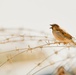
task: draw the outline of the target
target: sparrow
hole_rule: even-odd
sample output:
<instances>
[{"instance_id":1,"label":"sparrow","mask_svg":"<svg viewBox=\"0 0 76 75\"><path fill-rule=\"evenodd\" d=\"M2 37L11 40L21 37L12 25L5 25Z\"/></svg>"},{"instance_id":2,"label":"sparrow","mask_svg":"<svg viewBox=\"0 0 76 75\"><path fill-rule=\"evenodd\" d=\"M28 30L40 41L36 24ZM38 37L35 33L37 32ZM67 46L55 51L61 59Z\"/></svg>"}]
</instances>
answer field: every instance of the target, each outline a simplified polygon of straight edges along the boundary
<instances>
[{"instance_id":1,"label":"sparrow","mask_svg":"<svg viewBox=\"0 0 76 75\"><path fill-rule=\"evenodd\" d=\"M64 44L69 44L67 43L71 44L71 43L75 45L76 45L76 44L73 40L73 37L68 33L62 29L61 28L58 24L49 24L51 25L50 29L52 29L52 32L55 38L55 39Z\"/></svg>"}]
</instances>

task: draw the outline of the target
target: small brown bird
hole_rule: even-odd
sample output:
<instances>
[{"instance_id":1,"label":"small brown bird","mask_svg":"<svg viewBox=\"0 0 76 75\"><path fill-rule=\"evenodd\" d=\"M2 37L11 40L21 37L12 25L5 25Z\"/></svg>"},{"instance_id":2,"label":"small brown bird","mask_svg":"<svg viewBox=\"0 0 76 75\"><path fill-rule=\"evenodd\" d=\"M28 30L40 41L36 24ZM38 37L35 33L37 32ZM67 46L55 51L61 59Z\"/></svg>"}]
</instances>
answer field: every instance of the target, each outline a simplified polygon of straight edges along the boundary
<instances>
[{"instance_id":1,"label":"small brown bird","mask_svg":"<svg viewBox=\"0 0 76 75\"><path fill-rule=\"evenodd\" d=\"M57 41L61 42L65 44L69 44L67 43L71 44L71 43L75 45L76 45L76 44L73 40L73 38L70 34L66 32L62 29L60 28L58 24L51 24L52 27L49 28L52 29L52 32L56 40L59 40Z\"/></svg>"}]
</instances>

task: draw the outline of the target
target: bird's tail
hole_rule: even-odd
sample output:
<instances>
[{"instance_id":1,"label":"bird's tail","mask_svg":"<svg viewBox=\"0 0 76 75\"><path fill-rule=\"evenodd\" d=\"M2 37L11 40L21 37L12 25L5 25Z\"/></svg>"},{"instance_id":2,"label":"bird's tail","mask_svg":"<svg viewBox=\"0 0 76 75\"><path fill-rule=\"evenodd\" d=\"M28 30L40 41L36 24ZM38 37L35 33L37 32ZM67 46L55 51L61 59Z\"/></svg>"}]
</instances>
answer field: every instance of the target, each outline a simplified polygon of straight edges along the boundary
<instances>
[{"instance_id":1,"label":"bird's tail","mask_svg":"<svg viewBox=\"0 0 76 75\"><path fill-rule=\"evenodd\" d=\"M76 45L76 41L75 43L72 39L71 42L75 47Z\"/></svg>"}]
</instances>

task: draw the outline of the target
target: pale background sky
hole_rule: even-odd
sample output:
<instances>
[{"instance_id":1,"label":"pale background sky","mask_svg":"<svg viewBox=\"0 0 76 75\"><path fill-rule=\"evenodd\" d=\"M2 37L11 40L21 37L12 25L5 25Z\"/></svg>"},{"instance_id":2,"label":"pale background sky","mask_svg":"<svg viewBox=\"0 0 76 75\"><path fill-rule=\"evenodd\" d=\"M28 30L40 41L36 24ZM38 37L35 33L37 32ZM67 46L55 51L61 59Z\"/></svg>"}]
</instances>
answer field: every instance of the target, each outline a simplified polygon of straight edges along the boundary
<instances>
[{"instance_id":1,"label":"pale background sky","mask_svg":"<svg viewBox=\"0 0 76 75\"><path fill-rule=\"evenodd\" d=\"M49 29L50 25L48 24L55 23L56 23L60 25L61 27L74 36L76 36L76 0L0 0L0 27L15 28L15 27L17 28L22 27L34 29L43 31L47 32L46 31L49 33L50 32L51 34L51 30ZM3 72L4 74L4 69ZM19 74L15 74L18 75L19 75ZM18 72L19 73L19 69ZM21 75L22 73L20 74Z\"/></svg>"},{"instance_id":2,"label":"pale background sky","mask_svg":"<svg viewBox=\"0 0 76 75\"><path fill-rule=\"evenodd\" d=\"M34 29L46 31L50 32L49 28L49 24L52 23L56 23L58 24L64 29L74 36L76 35L75 33L76 29L76 0L0 0L0 26L3 27L8 27L6 28L11 27L9 28L16 27L22 27Z\"/></svg>"}]
</instances>

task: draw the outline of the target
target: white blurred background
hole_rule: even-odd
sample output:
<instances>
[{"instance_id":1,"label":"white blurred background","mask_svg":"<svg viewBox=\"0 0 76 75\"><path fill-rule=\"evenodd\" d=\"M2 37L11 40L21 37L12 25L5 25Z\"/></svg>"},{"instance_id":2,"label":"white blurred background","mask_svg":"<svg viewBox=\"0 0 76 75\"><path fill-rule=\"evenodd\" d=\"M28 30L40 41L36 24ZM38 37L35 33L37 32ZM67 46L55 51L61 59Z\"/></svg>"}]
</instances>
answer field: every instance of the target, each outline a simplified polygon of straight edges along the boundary
<instances>
[{"instance_id":1,"label":"white blurred background","mask_svg":"<svg viewBox=\"0 0 76 75\"><path fill-rule=\"evenodd\" d=\"M76 37L76 33L75 35L76 29L76 0L0 0L0 27L7 28L21 28L19 27L30 29L34 29L39 31L43 31L51 34L51 30L48 28L50 28L50 24L55 23L59 24L61 27L75 37ZM24 62L22 66L20 63L16 63L18 64L7 65L9 66L5 65L4 67L1 67L0 73L3 75L22 75L26 74L27 70L28 71ZM38 61L35 63L31 62L30 65L33 67L28 66L29 70L30 71L34 66L35 65L36 65ZM64 53L64 50L62 54L64 54L63 57L65 54L66 52L66 48ZM25 43L21 43L17 45L20 47L20 44L22 44L21 46ZM50 51L47 52L49 55L49 52L52 52ZM43 59L43 55L41 59ZM55 58L58 56L53 57ZM59 59L62 57L58 58L60 57L57 58ZM11 47L12 46L8 47L11 48ZM75 51L72 52L75 53ZM5 72L4 70L5 67ZM44 51L46 52L46 50ZM6 46L7 48L7 45Z\"/></svg>"},{"instance_id":2,"label":"white blurred background","mask_svg":"<svg viewBox=\"0 0 76 75\"><path fill-rule=\"evenodd\" d=\"M39 30L48 31L49 33L49 24L53 23L57 23L58 24L63 28L73 35L75 36L75 33L74 33L76 29L75 30L76 26L76 3L75 5L76 1L76 0L0 0L0 26L3 27L23 27L35 29Z\"/></svg>"}]
</instances>

